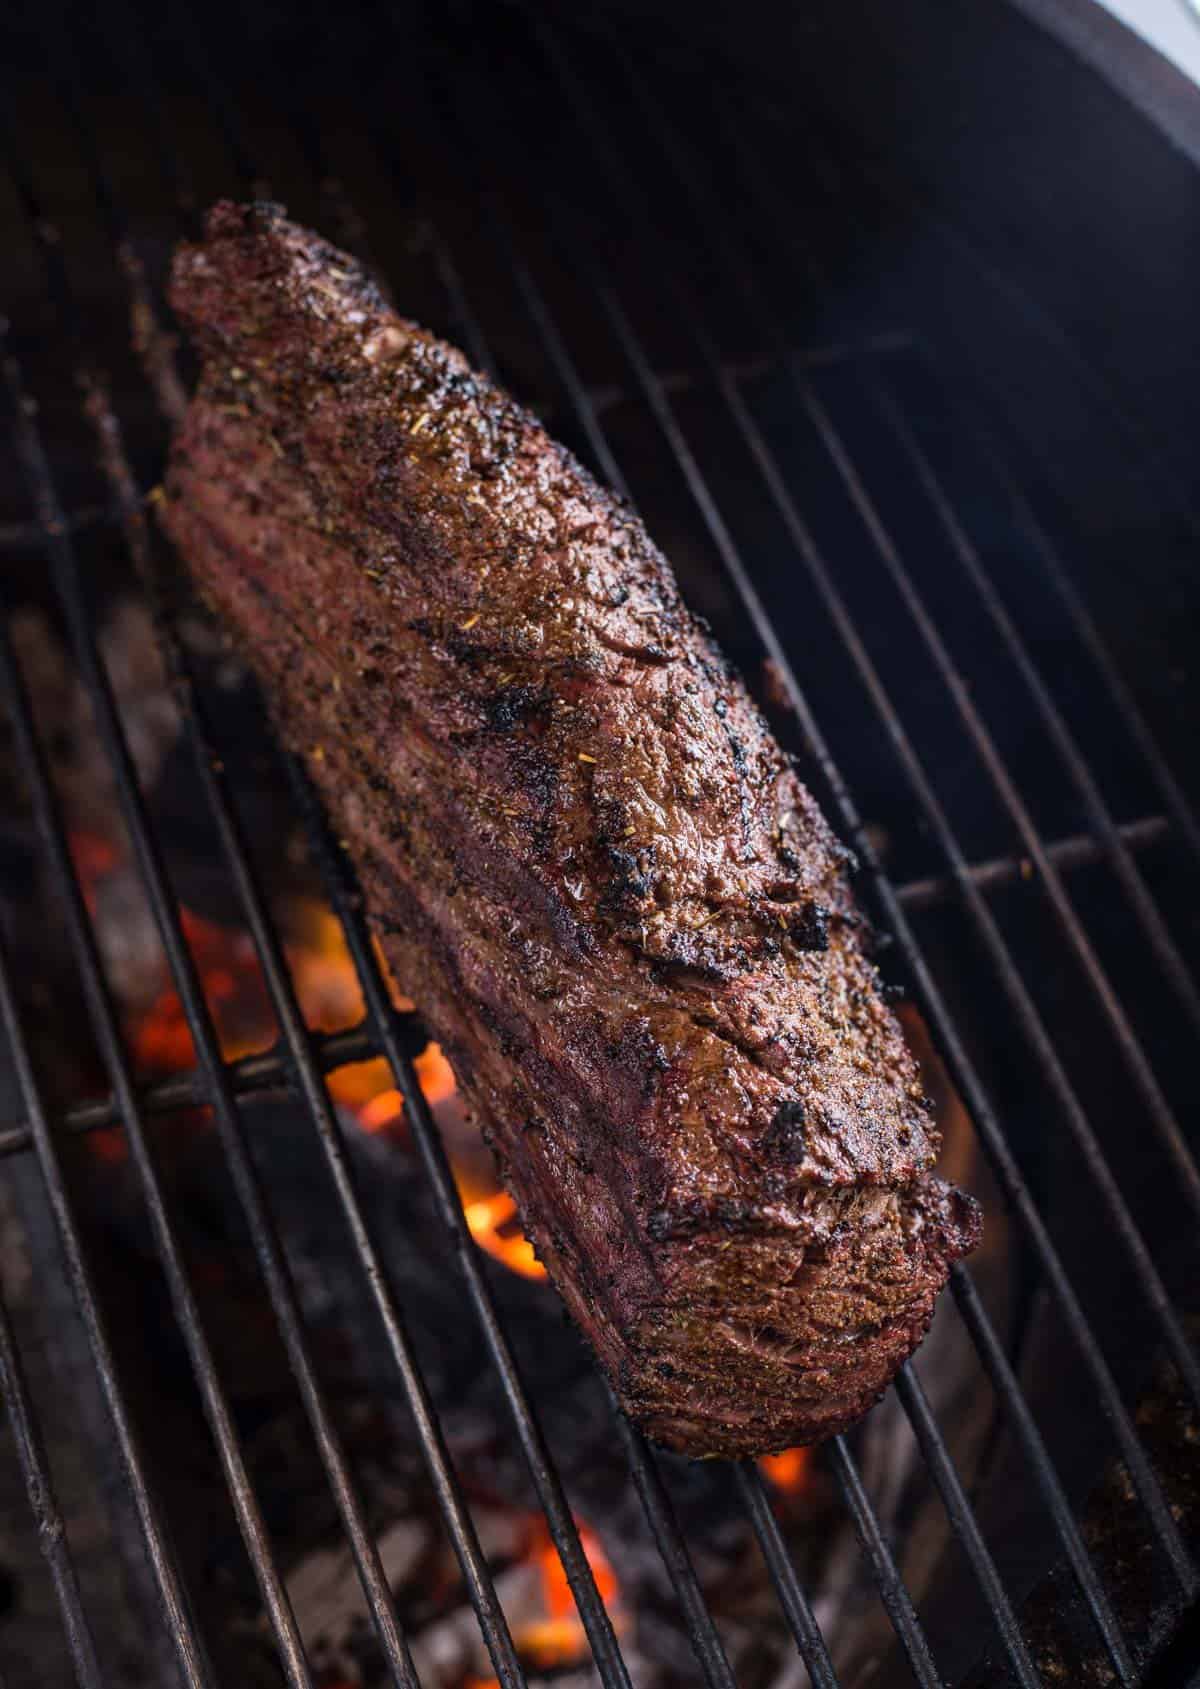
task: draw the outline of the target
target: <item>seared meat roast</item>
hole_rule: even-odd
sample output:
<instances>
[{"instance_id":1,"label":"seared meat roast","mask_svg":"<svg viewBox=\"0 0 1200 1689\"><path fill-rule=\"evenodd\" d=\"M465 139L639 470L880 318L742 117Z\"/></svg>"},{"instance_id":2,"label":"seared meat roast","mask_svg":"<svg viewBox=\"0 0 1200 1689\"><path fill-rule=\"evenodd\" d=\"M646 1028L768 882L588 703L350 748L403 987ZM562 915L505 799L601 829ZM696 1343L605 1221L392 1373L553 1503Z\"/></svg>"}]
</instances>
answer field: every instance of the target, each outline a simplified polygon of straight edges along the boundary
<instances>
[{"instance_id":1,"label":"seared meat roast","mask_svg":"<svg viewBox=\"0 0 1200 1689\"><path fill-rule=\"evenodd\" d=\"M392 311L356 263L265 204L212 210L204 243L178 252L172 298L203 359L203 377L170 458L163 519L193 574L260 674L281 732L306 762L363 876L372 921L393 967L448 1053L543 1263L632 1415L654 1438L690 1454L750 1455L837 1432L867 1408L922 1337L950 1263L975 1243L976 1205L929 1174L937 1144L911 1057L881 993L839 846L735 675L683 604L669 567L639 521L456 351Z\"/></svg>"}]
</instances>

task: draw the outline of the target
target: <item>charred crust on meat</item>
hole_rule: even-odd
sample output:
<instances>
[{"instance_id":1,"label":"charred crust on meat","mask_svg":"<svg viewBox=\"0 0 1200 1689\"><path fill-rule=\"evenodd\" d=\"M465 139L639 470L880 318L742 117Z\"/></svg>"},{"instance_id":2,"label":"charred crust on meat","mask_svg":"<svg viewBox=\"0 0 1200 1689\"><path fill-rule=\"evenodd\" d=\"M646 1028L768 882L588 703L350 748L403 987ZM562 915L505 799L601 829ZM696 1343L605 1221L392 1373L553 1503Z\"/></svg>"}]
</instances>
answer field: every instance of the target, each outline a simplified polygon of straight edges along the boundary
<instances>
[{"instance_id":1,"label":"charred crust on meat","mask_svg":"<svg viewBox=\"0 0 1200 1689\"><path fill-rule=\"evenodd\" d=\"M779 1105L762 1139L762 1148L767 1155L789 1164L800 1164L808 1152L807 1116L803 1102L798 1099L791 1099Z\"/></svg>"},{"instance_id":2,"label":"charred crust on meat","mask_svg":"<svg viewBox=\"0 0 1200 1689\"><path fill-rule=\"evenodd\" d=\"M527 727L534 722L544 722L549 714L550 700L544 688L532 685L519 684L504 687L480 701L487 732L506 735L521 726Z\"/></svg>"},{"instance_id":3,"label":"charred crust on meat","mask_svg":"<svg viewBox=\"0 0 1200 1689\"><path fill-rule=\"evenodd\" d=\"M829 949L829 930L831 911L820 903L811 903L804 907L797 916L788 920L787 936L796 947L802 951L821 953Z\"/></svg>"},{"instance_id":4,"label":"charred crust on meat","mask_svg":"<svg viewBox=\"0 0 1200 1689\"><path fill-rule=\"evenodd\" d=\"M847 878L852 854L837 844L733 669L683 603L667 564L634 515L452 348L394 314L354 261L287 222L280 208L221 206L209 216L207 242L179 250L170 295L201 356L202 379L172 455L159 514L213 606L238 631L288 743L302 755L361 876L370 918L398 982L416 996L454 1065L462 1099L494 1148L540 1258L624 1401L652 1437L691 1454L751 1455L845 1429L882 1390L926 1326L951 1262L974 1245L977 1210L930 1175L937 1136L925 1117L915 1063L884 1000Z\"/></svg>"}]
</instances>

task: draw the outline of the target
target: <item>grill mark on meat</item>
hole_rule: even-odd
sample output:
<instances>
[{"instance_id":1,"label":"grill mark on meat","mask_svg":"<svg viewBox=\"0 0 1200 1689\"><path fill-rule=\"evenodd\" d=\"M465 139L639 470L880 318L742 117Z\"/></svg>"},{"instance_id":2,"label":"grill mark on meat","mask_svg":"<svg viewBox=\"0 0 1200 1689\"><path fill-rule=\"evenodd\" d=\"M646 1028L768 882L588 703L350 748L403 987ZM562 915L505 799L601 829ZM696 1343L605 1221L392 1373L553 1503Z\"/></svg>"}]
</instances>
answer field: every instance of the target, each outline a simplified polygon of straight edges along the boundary
<instances>
[{"instance_id":1,"label":"grill mark on meat","mask_svg":"<svg viewBox=\"0 0 1200 1689\"><path fill-rule=\"evenodd\" d=\"M254 658L283 737L301 754L360 866L369 913L393 967L444 1044L542 1260L630 1410L656 1438L691 1453L748 1454L829 1434L867 1408L924 1331L950 1261L971 1248L979 1223L973 1205L929 1175L937 1144L911 1060L881 993L839 846L708 632L687 614L666 564L632 514L453 350L393 314L351 262L268 207L216 207L204 246L180 249L171 296L202 352L203 378L173 451L163 518L207 598Z\"/></svg>"}]
</instances>

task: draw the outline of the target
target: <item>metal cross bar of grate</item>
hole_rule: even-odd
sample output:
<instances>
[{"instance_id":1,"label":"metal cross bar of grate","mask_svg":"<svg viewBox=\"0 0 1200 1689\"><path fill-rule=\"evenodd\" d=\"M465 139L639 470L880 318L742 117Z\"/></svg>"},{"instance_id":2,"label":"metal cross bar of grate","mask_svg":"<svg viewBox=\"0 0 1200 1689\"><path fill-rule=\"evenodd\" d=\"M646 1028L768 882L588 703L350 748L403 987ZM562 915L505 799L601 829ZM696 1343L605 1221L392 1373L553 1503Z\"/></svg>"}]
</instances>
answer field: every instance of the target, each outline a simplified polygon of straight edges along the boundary
<instances>
[{"instance_id":1,"label":"metal cross bar of grate","mask_svg":"<svg viewBox=\"0 0 1200 1689\"><path fill-rule=\"evenodd\" d=\"M376 1058L382 1050L365 1023L340 1033L309 1032L314 1058L323 1073L331 1074L344 1067ZM230 1082L238 1096L250 1099L287 1086L286 1056L277 1048L227 1062ZM138 1088L139 1103L147 1114L166 1113L202 1104L204 1095L202 1080L193 1072L183 1071ZM52 1116L57 1130L82 1133L119 1124L121 1116L112 1094L74 1105ZM1010 856L970 864L966 874L984 891L1034 878L1029 859ZM895 892L904 907L922 910L945 902L956 896L956 882L950 877L930 876L900 884ZM1080 834L1052 841L1046 849L1061 871L1088 866L1102 859L1103 849L1090 834ZM1126 843L1134 851L1148 850L1162 842L1171 829L1165 817L1150 816L1121 826ZM417 1013L392 1011L402 1030L408 1052L415 1057L425 1048L429 1038ZM0 1157L28 1150L32 1142L28 1127L17 1120L0 1127Z\"/></svg>"},{"instance_id":2,"label":"metal cross bar of grate","mask_svg":"<svg viewBox=\"0 0 1200 1689\"><path fill-rule=\"evenodd\" d=\"M862 857L884 922L1102 1406L1154 1538L1185 1599L1198 1589L1194 1562L1159 1476L916 931L913 917L949 901L963 909L1015 1012L1039 1079L1084 1161L1183 1383L1200 1403L1200 1366L1173 1302L985 893L1031 874L1098 1002L1186 1192L1200 1191L1192 1156L1136 1031L1110 985L1061 872L1090 863L1113 873L1164 975L1194 1021L1197 990L1133 854L1180 832L1190 812L1091 624L1061 571L1054 575L1079 633L1142 745L1168 817L1118 824L877 361L896 349L891 339L849 343L846 362L877 401L914 483L930 500L1077 787L1089 831L1048 841L1030 815L866 481L809 381L814 360L798 355L758 288L751 260L723 236L714 244L730 293L747 304L763 338L761 353L730 362L719 351L683 258L654 221L565 38L536 19L512 19L512 45L547 111L559 106L577 152L595 170L605 217L637 229L700 372L685 383L661 373L597 230L545 182L543 205L558 241L626 366L628 386L598 389L577 368L570 336L526 251L510 188L538 166L532 134L487 114L495 96L473 44L484 35L469 7L458 18L470 46L451 67L433 26L406 45L421 73L413 96L476 209L522 311L527 339L552 374L595 468L619 491L634 496L614 440L612 391L654 422L764 655L771 659L833 810ZM113 771L121 806L201 1065L151 1087L139 1087L118 1028L6 626L0 632L0 682L113 1091L52 1118L43 1103L7 968L0 956L0 1012L17 1058L24 1118L0 1131L0 1155L32 1148L42 1168L180 1663L189 1684L214 1681L132 1424L59 1164L56 1137L121 1123L132 1151L191 1362L287 1681L304 1686L315 1680L254 1496L146 1135L148 1115L196 1105L212 1107L276 1316L393 1683L416 1683L407 1644L367 1511L318 1379L288 1267L241 1119L245 1104L270 1088L302 1103L404 1393L417 1441L499 1682L524 1683L524 1673L402 1315L404 1287L391 1282L371 1234L323 1076L346 1063L383 1054L404 1102L424 1172L605 1685L631 1682L560 1478L483 1271L414 1061L425 1040L416 1017L397 1015L368 937L355 879L329 835L302 770L286 765L325 891L345 938L367 1006L363 1026L329 1037L306 1027L205 708L166 609L159 603L159 628L195 758L196 774L267 983L280 1037L274 1049L235 1063L223 1059L88 615L87 583L73 544L77 533L113 514L123 529L128 557L153 600L161 566L122 438L120 397L86 353L95 327L70 275L18 134L9 134L10 170L63 328L65 353L76 360L83 414L96 433L108 501L68 519L56 490L54 465L24 372L9 356L5 366L16 437L35 520L17 522L0 539L15 550L42 547ZM926 820L942 864L897 887L883 867L808 700L733 526L693 450L680 409L693 395L716 394L811 579ZM970 861L746 393L765 376L782 370L902 598L1006 810L1017 853ZM1138 1680L1131 1651L1016 1372L968 1271L957 1269L953 1299L1118 1678ZM145 367L162 418L177 418L184 390L163 324L166 315L135 259L126 216L89 117L75 46L47 23L49 52L91 196L130 306L154 325ZM985 1601L1012 1675L1022 1686L1042 1681L1009 1591L915 1369L896 1388L956 1540ZM702 1675L716 1689L735 1681L657 1458L612 1404L613 1423ZM0 1374L31 1497L46 1496L42 1529L79 1681L101 1682L18 1358L0 1309ZM942 1681L918 1612L847 1439L829 1452L842 1502L914 1680L927 1688ZM830 1689L838 1680L808 1592L799 1577L757 1469L744 1463L735 1482L812 1684ZM155 60L124 0L104 26L131 92L157 138L177 235L193 229L197 195L168 113ZM244 192L270 192L236 96L217 69L200 27L171 8L171 29ZM471 259L440 224L437 204L423 208L446 313L476 362L494 373L509 355L497 353L473 293ZM326 207L333 234L366 256L371 234L337 178L311 105L282 92L283 123ZM613 56L630 107L674 170L706 241L720 224L685 145L624 52ZM397 113L366 110L362 127L406 203L412 196ZM770 178L746 147L747 187L764 193Z\"/></svg>"}]
</instances>

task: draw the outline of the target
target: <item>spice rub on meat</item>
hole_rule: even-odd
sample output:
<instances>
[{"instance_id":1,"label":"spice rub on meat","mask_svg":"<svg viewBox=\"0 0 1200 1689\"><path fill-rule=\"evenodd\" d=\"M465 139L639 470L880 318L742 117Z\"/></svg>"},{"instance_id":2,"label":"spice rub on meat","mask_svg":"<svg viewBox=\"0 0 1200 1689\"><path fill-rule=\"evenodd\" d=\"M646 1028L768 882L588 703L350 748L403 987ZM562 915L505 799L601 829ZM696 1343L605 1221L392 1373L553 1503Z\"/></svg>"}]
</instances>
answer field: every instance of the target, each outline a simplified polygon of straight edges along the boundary
<instances>
[{"instance_id":1,"label":"spice rub on meat","mask_svg":"<svg viewBox=\"0 0 1200 1689\"><path fill-rule=\"evenodd\" d=\"M912 1059L881 993L837 843L735 675L684 605L668 565L638 520L455 350L395 314L355 263L268 205L219 205L209 215L206 240L177 254L171 297L202 358L203 376L171 455L163 520L199 585L258 670L280 730L307 764L361 872L372 921L391 963L447 1051L541 1259L632 1416L660 1441L691 1454L751 1454L836 1433L867 1408L922 1337L951 1262L975 1243L976 1205L930 1174L937 1146Z\"/></svg>"}]
</instances>

